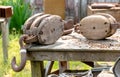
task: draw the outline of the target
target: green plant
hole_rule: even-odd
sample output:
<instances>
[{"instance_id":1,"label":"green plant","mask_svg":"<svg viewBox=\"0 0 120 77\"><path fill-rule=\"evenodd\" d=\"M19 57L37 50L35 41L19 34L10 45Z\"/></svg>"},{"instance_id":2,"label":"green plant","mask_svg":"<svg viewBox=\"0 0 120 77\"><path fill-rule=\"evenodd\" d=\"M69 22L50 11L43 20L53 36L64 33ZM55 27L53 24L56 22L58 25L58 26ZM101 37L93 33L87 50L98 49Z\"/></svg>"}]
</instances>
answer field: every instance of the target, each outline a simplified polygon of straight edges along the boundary
<instances>
[{"instance_id":1,"label":"green plant","mask_svg":"<svg viewBox=\"0 0 120 77\"><path fill-rule=\"evenodd\" d=\"M24 0L2 0L2 4L5 5L9 5L13 7L13 16L11 17L10 26L10 31L14 29L18 30L16 31L21 31L21 28L24 23L28 18L29 17L31 16L32 11L30 7L29 3L25 3Z\"/></svg>"}]
</instances>

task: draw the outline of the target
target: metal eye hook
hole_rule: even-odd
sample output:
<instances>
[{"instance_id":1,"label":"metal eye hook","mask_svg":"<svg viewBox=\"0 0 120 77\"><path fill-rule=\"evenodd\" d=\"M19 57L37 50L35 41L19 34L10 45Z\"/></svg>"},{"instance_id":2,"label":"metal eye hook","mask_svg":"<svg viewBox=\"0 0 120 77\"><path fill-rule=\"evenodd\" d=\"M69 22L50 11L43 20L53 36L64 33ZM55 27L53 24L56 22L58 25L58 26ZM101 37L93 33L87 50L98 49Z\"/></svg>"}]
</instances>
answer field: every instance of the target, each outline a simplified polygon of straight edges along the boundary
<instances>
[{"instance_id":1,"label":"metal eye hook","mask_svg":"<svg viewBox=\"0 0 120 77\"><path fill-rule=\"evenodd\" d=\"M19 40L20 47L21 49L20 50L21 58L21 62L19 66L16 64L16 57L13 58L11 64L12 68L15 72L19 72L20 71L25 67L27 58L26 55L26 50L24 44L25 39L29 36L27 35L22 35Z\"/></svg>"}]
</instances>

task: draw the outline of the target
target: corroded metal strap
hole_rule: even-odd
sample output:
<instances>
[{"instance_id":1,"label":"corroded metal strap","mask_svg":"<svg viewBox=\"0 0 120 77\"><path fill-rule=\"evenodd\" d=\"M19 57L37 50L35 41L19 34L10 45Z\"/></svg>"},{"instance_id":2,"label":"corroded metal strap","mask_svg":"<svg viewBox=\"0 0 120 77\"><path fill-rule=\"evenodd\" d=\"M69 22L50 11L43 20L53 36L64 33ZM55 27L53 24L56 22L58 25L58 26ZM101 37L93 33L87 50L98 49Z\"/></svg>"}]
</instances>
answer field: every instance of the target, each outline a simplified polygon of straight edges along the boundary
<instances>
[{"instance_id":1,"label":"corroded metal strap","mask_svg":"<svg viewBox=\"0 0 120 77\"><path fill-rule=\"evenodd\" d=\"M120 23L118 22L114 24L111 24L112 27L113 25L113 27L118 29L119 27L120 29Z\"/></svg>"},{"instance_id":2,"label":"corroded metal strap","mask_svg":"<svg viewBox=\"0 0 120 77\"><path fill-rule=\"evenodd\" d=\"M31 36L33 35L30 36L26 39L23 41L27 44L31 44L29 43L37 42L38 40L37 36L36 35L34 36L35 35Z\"/></svg>"},{"instance_id":3,"label":"corroded metal strap","mask_svg":"<svg viewBox=\"0 0 120 77\"><path fill-rule=\"evenodd\" d=\"M67 29L69 30L64 30L63 35L66 35L72 33L73 29Z\"/></svg>"},{"instance_id":4,"label":"corroded metal strap","mask_svg":"<svg viewBox=\"0 0 120 77\"><path fill-rule=\"evenodd\" d=\"M64 30L63 35L65 35L70 34L73 30L74 24L74 20L73 19L69 19L69 20L64 21Z\"/></svg>"}]
</instances>

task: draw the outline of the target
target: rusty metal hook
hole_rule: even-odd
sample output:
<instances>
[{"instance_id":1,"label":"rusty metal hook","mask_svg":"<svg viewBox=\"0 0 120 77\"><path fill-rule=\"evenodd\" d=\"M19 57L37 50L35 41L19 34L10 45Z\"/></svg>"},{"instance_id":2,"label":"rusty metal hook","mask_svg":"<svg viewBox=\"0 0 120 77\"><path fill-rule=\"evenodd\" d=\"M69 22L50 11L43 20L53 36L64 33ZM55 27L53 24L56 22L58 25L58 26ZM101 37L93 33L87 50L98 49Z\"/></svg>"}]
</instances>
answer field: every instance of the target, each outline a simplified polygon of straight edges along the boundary
<instances>
[{"instance_id":1,"label":"rusty metal hook","mask_svg":"<svg viewBox=\"0 0 120 77\"><path fill-rule=\"evenodd\" d=\"M19 40L20 47L21 49L20 48L21 58L21 62L19 66L16 64L16 57L13 58L11 64L12 68L15 72L19 72L20 71L25 67L27 58L26 55L26 50L24 44L24 40L29 36L27 35L22 35Z\"/></svg>"}]
</instances>

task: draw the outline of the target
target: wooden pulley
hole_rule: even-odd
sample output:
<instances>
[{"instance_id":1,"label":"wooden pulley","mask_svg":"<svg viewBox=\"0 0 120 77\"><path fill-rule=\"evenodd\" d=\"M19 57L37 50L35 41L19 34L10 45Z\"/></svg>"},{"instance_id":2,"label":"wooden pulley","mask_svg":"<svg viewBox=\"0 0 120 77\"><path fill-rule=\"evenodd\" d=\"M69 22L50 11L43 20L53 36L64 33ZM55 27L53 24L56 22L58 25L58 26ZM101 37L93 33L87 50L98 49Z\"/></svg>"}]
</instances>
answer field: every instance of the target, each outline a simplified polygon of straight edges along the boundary
<instances>
[{"instance_id":1,"label":"wooden pulley","mask_svg":"<svg viewBox=\"0 0 120 77\"><path fill-rule=\"evenodd\" d=\"M52 44L54 43L62 36L64 28L64 24L62 19L61 17L57 15L53 15L41 13L37 13L39 14L36 14L30 17L25 23L23 27L23 33L28 35L28 38L26 38L25 43L33 43L33 42L41 44Z\"/></svg>"},{"instance_id":2,"label":"wooden pulley","mask_svg":"<svg viewBox=\"0 0 120 77\"><path fill-rule=\"evenodd\" d=\"M80 21L79 27L80 33L88 39L98 40L99 39L104 39L114 34L115 33L117 28L118 28L119 24L120 23L117 23L116 19L112 16L110 14L100 13L96 13L98 14L91 15L84 18Z\"/></svg>"},{"instance_id":3,"label":"wooden pulley","mask_svg":"<svg viewBox=\"0 0 120 77\"><path fill-rule=\"evenodd\" d=\"M19 66L16 63L16 57L13 58L11 64L13 70L17 72L21 71L25 66L27 58L26 53L26 46L24 45L33 43L37 44L35 43L39 44L46 45L55 43L62 35L64 35L68 34L72 32L73 24L74 24L73 20L66 21L62 20L62 18L60 16L56 15L47 14L41 13L37 13L39 14L36 14L27 19L27 20L24 25L23 28L23 34L20 38L19 40L19 44L21 49L20 51L21 55L21 62Z\"/></svg>"}]
</instances>

